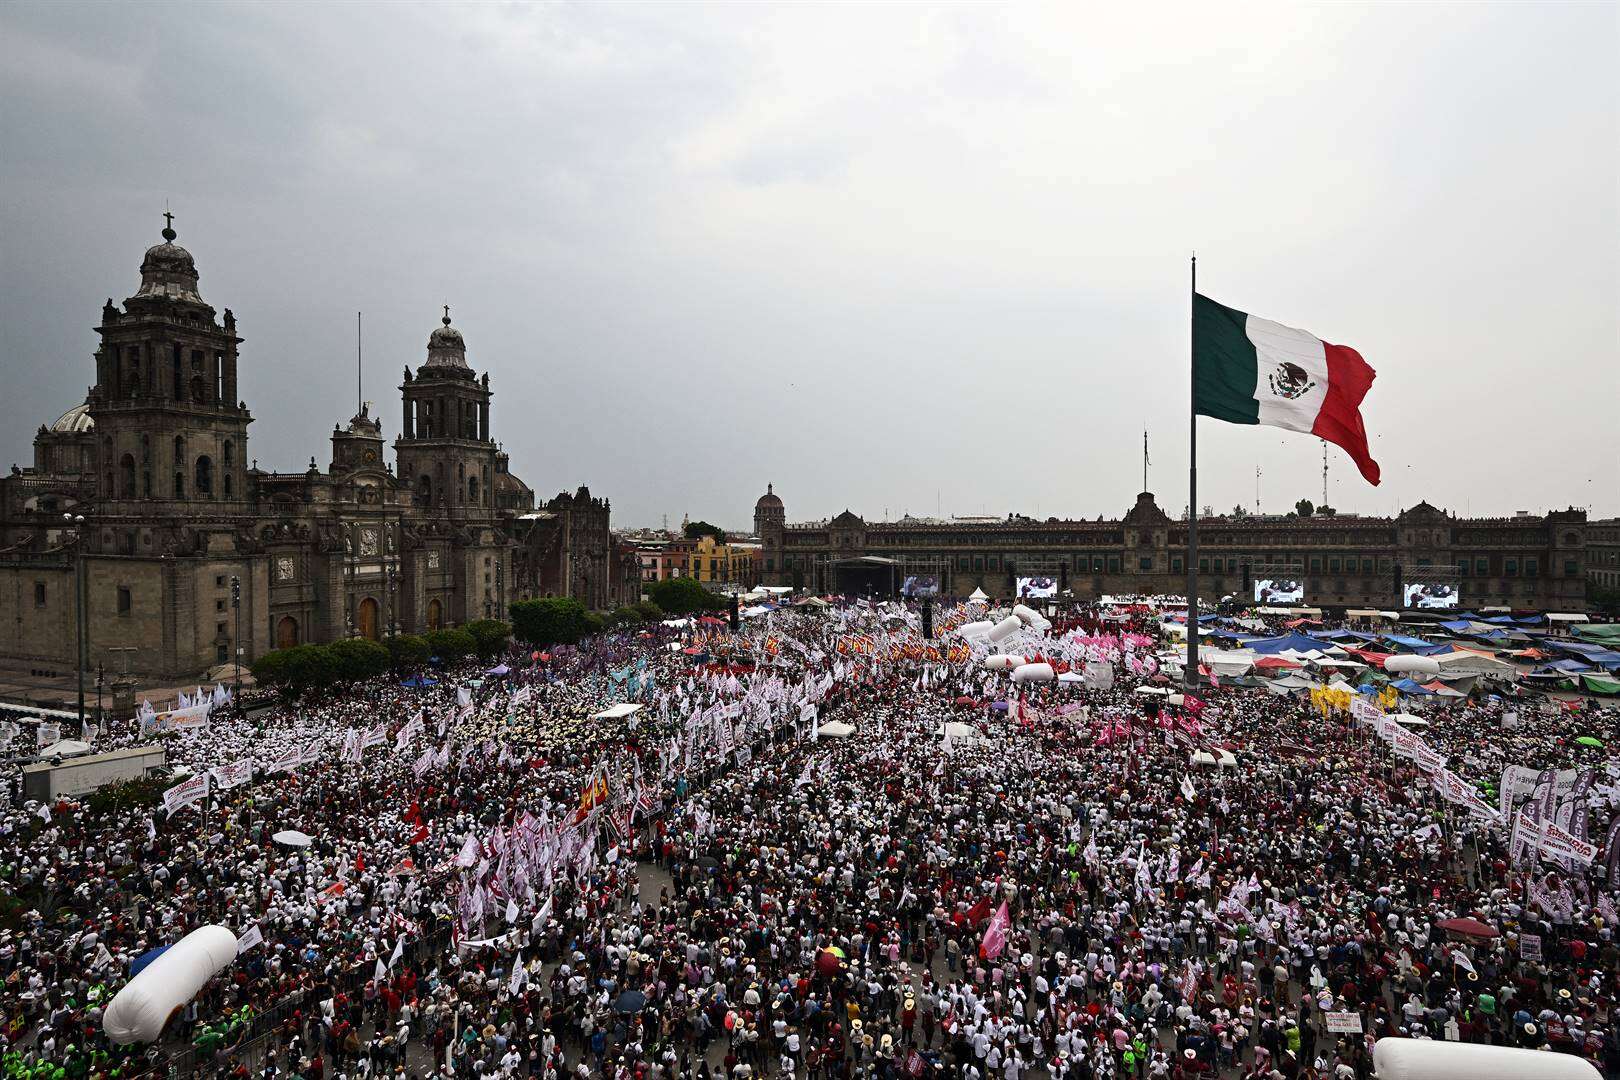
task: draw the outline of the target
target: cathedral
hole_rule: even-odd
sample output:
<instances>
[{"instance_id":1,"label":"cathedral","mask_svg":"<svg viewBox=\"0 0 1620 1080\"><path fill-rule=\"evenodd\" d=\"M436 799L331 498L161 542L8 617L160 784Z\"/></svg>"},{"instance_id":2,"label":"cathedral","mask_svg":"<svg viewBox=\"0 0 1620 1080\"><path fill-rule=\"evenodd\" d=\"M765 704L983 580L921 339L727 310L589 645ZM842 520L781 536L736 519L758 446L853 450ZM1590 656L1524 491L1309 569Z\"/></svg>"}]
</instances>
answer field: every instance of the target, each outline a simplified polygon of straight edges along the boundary
<instances>
[{"instance_id":1,"label":"cathedral","mask_svg":"<svg viewBox=\"0 0 1620 1080\"><path fill-rule=\"evenodd\" d=\"M177 240L170 217L161 242L145 251L138 290L119 306L108 300L101 313L94 383L85 400L36 434L34 464L0 480L0 665L20 672L71 673L81 648L88 671L127 672L143 680L190 680L238 655L245 665L266 651L302 643L422 632L488 617L505 618L510 601L559 594L602 608L639 599L639 567L608 531L609 504L582 488L539 506L492 436L490 376L470 367L464 338L445 309L420 365L403 373L401 426L390 465L382 421L364 402L355 416L333 429L328 463L293 472L261 471L247 451L251 414L237 386L241 336L232 310L217 311L201 297L194 258Z\"/></svg>"}]
</instances>

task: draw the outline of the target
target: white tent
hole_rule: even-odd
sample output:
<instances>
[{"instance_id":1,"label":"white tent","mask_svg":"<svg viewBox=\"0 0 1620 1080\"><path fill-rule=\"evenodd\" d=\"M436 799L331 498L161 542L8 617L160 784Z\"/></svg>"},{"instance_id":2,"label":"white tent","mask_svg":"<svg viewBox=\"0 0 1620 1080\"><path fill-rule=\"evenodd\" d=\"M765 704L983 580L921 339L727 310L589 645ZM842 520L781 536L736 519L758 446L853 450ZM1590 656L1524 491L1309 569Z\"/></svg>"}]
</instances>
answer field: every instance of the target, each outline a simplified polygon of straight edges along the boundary
<instances>
[{"instance_id":1,"label":"white tent","mask_svg":"<svg viewBox=\"0 0 1620 1080\"><path fill-rule=\"evenodd\" d=\"M1425 728L1430 726L1429 721L1413 714L1405 713L1399 713L1390 718L1406 727L1421 728Z\"/></svg>"},{"instance_id":2,"label":"white tent","mask_svg":"<svg viewBox=\"0 0 1620 1080\"><path fill-rule=\"evenodd\" d=\"M70 739L64 739L56 742L39 751L39 756L43 758L68 757L90 753L92 749L90 745L82 741Z\"/></svg>"},{"instance_id":3,"label":"white tent","mask_svg":"<svg viewBox=\"0 0 1620 1080\"><path fill-rule=\"evenodd\" d=\"M1430 657L1438 664L1439 672L1443 675L1466 674L1485 674L1511 678L1516 675L1517 669L1511 664L1480 653L1468 650L1461 650L1446 654L1441 654Z\"/></svg>"},{"instance_id":4,"label":"white tent","mask_svg":"<svg viewBox=\"0 0 1620 1080\"><path fill-rule=\"evenodd\" d=\"M986 603L990 598L980 588L976 588L971 595L967 598L969 603Z\"/></svg>"},{"instance_id":5,"label":"white tent","mask_svg":"<svg viewBox=\"0 0 1620 1080\"><path fill-rule=\"evenodd\" d=\"M1160 696L1167 695L1172 692L1168 689L1163 687L1147 686L1139 686L1132 692L1139 696Z\"/></svg>"},{"instance_id":6,"label":"white tent","mask_svg":"<svg viewBox=\"0 0 1620 1080\"><path fill-rule=\"evenodd\" d=\"M1221 650L1201 647L1199 651L1200 661L1208 666L1212 672L1221 677L1233 677L1245 674L1252 669L1258 655L1251 649Z\"/></svg>"},{"instance_id":7,"label":"white tent","mask_svg":"<svg viewBox=\"0 0 1620 1080\"><path fill-rule=\"evenodd\" d=\"M275 833L271 838L273 842L287 847L302 848L311 847L312 839L309 835L297 830L285 830Z\"/></svg>"},{"instance_id":8,"label":"white tent","mask_svg":"<svg viewBox=\"0 0 1620 1080\"><path fill-rule=\"evenodd\" d=\"M840 721L832 721L819 726L818 732L821 737L838 738L848 738L854 731L853 725Z\"/></svg>"},{"instance_id":9,"label":"white tent","mask_svg":"<svg viewBox=\"0 0 1620 1080\"><path fill-rule=\"evenodd\" d=\"M1190 758L1190 764L1209 767L1218 766L1224 768L1235 767L1237 763L1234 755L1225 749L1217 749L1214 754L1204 751L1195 751Z\"/></svg>"},{"instance_id":10,"label":"white tent","mask_svg":"<svg viewBox=\"0 0 1620 1080\"><path fill-rule=\"evenodd\" d=\"M591 716L591 720L610 720L628 717L643 709L643 704L622 702L614 705Z\"/></svg>"},{"instance_id":11,"label":"white tent","mask_svg":"<svg viewBox=\"0 0 1620 1080\"><path fill-rule=\"evenodd\" d=\"M940 732L942 738L947 737L953 740L971 739L979 735L976 729L967 724L952 721L943 723ZM821 730L825 732L825 725Z\"/></svg>"}]
</instances>

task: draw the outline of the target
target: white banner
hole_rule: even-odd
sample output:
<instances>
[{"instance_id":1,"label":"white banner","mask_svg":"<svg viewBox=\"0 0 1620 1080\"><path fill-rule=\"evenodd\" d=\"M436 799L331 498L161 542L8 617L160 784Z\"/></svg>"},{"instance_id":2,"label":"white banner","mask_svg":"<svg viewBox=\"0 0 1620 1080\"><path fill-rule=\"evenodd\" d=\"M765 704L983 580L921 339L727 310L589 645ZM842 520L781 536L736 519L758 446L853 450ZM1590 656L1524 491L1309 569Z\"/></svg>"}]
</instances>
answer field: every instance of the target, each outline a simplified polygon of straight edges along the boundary
<instances>
[{"instance_id":1,"label":"white banner","mask_svg":"<svg viewBox=\"0 0 1620 1080\"><path fill-rule=\"evenodd\" d=\"M227 790L251 781L253 774L253 762L248 758L228 765L216 767L209 770L220 790Z\"/></svg>"},{"instance_id":2,"label":"white banner","mask_svg":"<svg viewBox=\"0 0 1620 1080\"><path fill-rule=\"evenodd\" d=\"M37 729L37 747L42 749L60 741L60 724L55 722L40 723Z\"/></svg>"},{"instance_id":3,"label":"white banner","mask_svg":"<svg viewBox=\"0 0 1620 1080\"><path fill-rule=\"evenodd\" d=\"M296 748L285 753L273 763L266 771L268 775L291 771L304 764L305 758L304 750Z\"/></svg>"},{"instance_id":4,"label":"white banner","mask_svg":"<svg viewBox=\"0 0 1620 1080\"><path fill-rule=\"evenodd\" d=\"M208 793L210 785L210 774L203 771L165 790L163 798L167 816L204 798Z\"/></svg>"},{"instance_id":5,"label":"white banner","mask_svg":"<svg viewBox=\"0 0 1620 1080\"><path fill-rule=\"evenodd\" d=\"M247 951L263 943L263 937L258 925L254 924L247 929L238 939L237 946L237 955L240 956Z\"/></svg>"}]
</instances>

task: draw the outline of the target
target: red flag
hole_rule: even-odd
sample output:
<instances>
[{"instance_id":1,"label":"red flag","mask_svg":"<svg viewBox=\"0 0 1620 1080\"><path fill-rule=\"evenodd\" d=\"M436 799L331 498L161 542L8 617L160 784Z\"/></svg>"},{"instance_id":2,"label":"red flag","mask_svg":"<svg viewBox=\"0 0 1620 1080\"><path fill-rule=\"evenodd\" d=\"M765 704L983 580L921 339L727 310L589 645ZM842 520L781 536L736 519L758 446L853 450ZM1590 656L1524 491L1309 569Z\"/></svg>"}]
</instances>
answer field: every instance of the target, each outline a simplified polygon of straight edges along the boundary
<instances>
[{"instance_id":1,"label":"red flag","mask_svg":"<svg viewBox=\"0 0 1620 1080\"><path fill-rule=\"evenodd\" d=\"M990 916L992 912L991 899L987 896L982 898L970 908L966 914L966 920L970 926L977 926Z\"/></svg>"},{"instance_id":2,"label":"red flag","mask_svg":"<svg viewBox=\"0 0 1620 1080\"><path fill-rule=\"evenodd\" d=\"M980 956L985 959L994 960L1005 950L1010 924L1010 916L1007 902L1003 901L986 928L980 947Z\"/></svg>"},{"instance_id":3,"label":"red flag","mask_svg":"<svg viewBox=\"0 0 1620 1080\"><path fill-rule=\"evenodd\" d=\"M365 863L363 849L357 852L355 863L355 872L363 872L365 869Z\"/></svg>"},{"instance_id":4,"label":"red flag","mask_svg":"<svg viewBox=\"0 0 1620 1080\"><path fill-rule=\"evenodd\" d=\"M406 842L412 845L426 841L429 836L429 826L424 820L419 826L417 832Z\"/></svg>"}]
</instances>

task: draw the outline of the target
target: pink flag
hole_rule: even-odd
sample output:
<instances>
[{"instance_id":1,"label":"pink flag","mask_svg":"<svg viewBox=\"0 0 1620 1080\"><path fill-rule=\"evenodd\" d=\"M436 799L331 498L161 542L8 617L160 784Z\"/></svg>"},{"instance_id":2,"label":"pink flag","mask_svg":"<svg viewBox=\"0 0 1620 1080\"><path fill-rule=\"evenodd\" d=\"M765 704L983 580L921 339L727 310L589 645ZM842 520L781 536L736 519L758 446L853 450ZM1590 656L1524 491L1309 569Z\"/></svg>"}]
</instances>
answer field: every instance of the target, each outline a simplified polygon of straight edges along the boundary
<instances>
[{"instance_id":1,"label":"pink flag","mask_svg":"<svg viewBox=\"0 0 1620 1080\"><path fill-rule=\"evenodd\" d=\"M987 925L980 948L980 954L982 958L994 960L1005 950L1010 924L1010 916L1007 902L1004 900Z\"/></svg>"}]
</instances>

